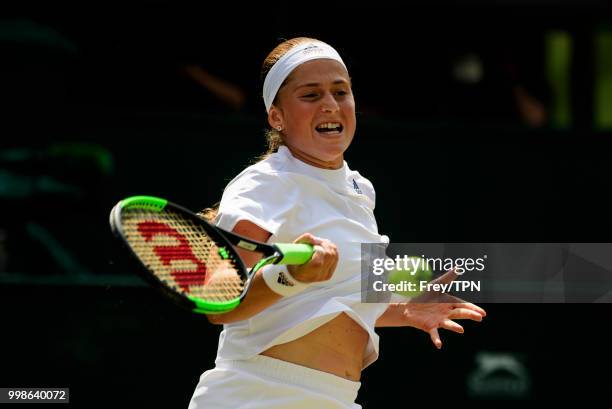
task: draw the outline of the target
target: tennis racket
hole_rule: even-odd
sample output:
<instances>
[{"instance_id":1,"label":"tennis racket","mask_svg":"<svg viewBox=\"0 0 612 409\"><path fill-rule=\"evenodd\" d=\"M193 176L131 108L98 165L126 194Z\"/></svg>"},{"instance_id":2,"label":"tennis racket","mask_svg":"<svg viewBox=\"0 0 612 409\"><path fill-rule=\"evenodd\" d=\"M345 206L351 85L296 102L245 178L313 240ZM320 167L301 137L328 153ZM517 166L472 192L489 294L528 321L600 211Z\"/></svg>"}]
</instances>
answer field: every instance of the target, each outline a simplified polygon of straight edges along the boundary
<instances>
[{"instance_id":1,"label":"tennis racket","mask_svg":"<svg viewBox=\"0 0 612 409\"><path fill-rule=\"evenodd\" d=\"M311 244L266 244L245 238L212 225L187 209L160 198L149 196L133 196L120 201L112 209L110 215L111 230L141 264L140 272L147 281L162 291L181 306L197 313L208 314L229 312L237 307L248 291L254 274L261 268L269 264L303 264L309 261L314 251ZM234 246L250 251L263 253L262 259L248 271Z\"/></svg>"}]
</instances>

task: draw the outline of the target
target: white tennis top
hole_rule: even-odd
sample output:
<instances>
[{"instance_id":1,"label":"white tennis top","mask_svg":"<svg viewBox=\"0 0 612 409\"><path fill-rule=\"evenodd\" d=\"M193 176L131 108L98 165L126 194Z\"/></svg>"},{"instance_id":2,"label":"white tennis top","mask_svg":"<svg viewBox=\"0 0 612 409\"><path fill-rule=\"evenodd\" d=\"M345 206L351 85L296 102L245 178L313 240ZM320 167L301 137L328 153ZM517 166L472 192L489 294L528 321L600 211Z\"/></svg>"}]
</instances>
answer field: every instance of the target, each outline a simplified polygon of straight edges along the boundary
<instances>
[{"instance_id":1,"label":"white tennis top","mask_svg":"<svg viewBox=\"0 0 612 409\"><path fill-rule=\"evenodd\" d=\"M291 242L305 232L330 240L338 246L339 262L330 281L314 283L303 292L283 299L247 320L224 325L219 341L217 361L248 359L273 346L295 340L345 312L367 331L370 337L363 364L364 368L377 359L379 339L374 329L376 320L387 309L387 304L361 303L361 243L388 243L388 237L379 234L374 214L375 192L371 182L355 171L350 170L346 162L337 171L313 167L292 156L288 148L281 146L277 152L266 159L247 168L231 181L224 190L216 223L220 227L231 231L239 220L249 220L271 233L270 242Z\"/></svg>"}]
</instances>

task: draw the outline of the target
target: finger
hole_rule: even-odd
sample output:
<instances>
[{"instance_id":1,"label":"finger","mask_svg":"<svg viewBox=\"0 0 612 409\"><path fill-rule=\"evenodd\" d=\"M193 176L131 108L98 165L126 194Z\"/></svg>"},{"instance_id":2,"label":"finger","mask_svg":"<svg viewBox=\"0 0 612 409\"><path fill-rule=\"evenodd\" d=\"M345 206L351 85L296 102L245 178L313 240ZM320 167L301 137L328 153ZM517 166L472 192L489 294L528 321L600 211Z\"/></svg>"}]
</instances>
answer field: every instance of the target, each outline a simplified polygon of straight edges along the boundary
<instances>
[{"instance_id":1,"label":"finger","mask_svg":"<svg viewBox=\"0 0 612 409\"><path fill-rule=\"evenodd\" d=\"M321 241L321 246L325 248L328 253L332 254L336 254L337 252L337 247L334 243L329 240L325 239L320 239Z\"/></svg>"},{"instance_id":2,"label":"finger","mask_svg":"<svg viewBox=\"0 0 612 409\"><path fill-rule=\"evenodd\" d=\"M447 316L452 319L470 319L476 321L482 321L483 316L479 313L470 309L466 308L456 308L450 311L450 314Z\"/></svg>"},{"instance_id":3,"label":"finger","mask_svg":"<svg viewBox=\"0 0 612 409\"><path fill-rule=\"evenodd\" d=\"M327 273L328 278L332 278L331 277L337 266L339 259L338 254L338 250L335 244L328 240L324 240L325 256L325 269Z\"/></svg>"},{"instance_id":4,"label":"finger","mask_svg":"<svg viewBox=\"0 0 612 409\"><path fill-rule=\"evenodd\" d=\"M321 245L323 241L319 238L315 236L310 233L305 233L300 236L293 242L298 243L303 243L315 245Z\"/></svg>"},{"instance_id":5,"label":"finger","mask_svg":"<svg viewBox=\"0 0 612 409\"><path fill-rule=\"evenodd\" d=\"M324 281L331 279L335 270L337 266L338 259L336 258L331 258L327 260L324 266L321 271L322 271L323 282Z\"/></svg>"},{"instance_id":6,"label":"finger","mask_svg":"<svg viewBox=\"0 0 612 409\"><path fill-rule=\"evenodd\" d=\"M463 334L464 332L464 328L459 324L449 319L445 319L441 325L442 328L458 333Z\"/></svg>"},{"instance_id":7,"label":"finger","mask_svg":"<svg viewBox=\"0 0 612 409\"><path fill-rule=\"evenodd\" d=\"M333 262L330 268L329 275L329 279L333 275L337 267L337 266L339 259L340 258L336 257L333 260Z\"/></svg>"},{"instance_id":8,"label":"finger","mask_svg":"<svg viewBox=\"0 0 612 409\"><path fill-rule=\"evenodd\" d=\"M439 335L437 328L434 328L429 331L430 337L437 349L441 349L442 345L442 342Z\"/></svg>"},{"instance_id":9,"label":"finger","mask_svg":"<svg viewBox=\"0 0 612 409\"><path fill-rule=\"evenodd\" d=\"M454 305L455 308L467 308L475 311L481 314L483 317L487 315L486 311L482 308L472 303L467 302L464 302Z\"/></svg>"},{"instance_id":10,"label":"finger","mask_svg":"<svg viewBox=\"0 0 612 409\"><path fill-rule=\"evenodd\" d=\"M455 271L455 269L452 269L443 274L443 275L432 281L433 284L448 284L454 281L458 276L458 275Z\"/></svg>"},{"instance_id":11,"label":"finger","mask_svg":"<svg viewBox=\"0 0 612 409\"><path fill-rule=\"evenodd\" d=\"M313 245L313 252L312 256L308 262L303 266L309 266L309 268L322 269L325 267L325 263L324 250L320 245Z\"/></svg>"}]
</instances>

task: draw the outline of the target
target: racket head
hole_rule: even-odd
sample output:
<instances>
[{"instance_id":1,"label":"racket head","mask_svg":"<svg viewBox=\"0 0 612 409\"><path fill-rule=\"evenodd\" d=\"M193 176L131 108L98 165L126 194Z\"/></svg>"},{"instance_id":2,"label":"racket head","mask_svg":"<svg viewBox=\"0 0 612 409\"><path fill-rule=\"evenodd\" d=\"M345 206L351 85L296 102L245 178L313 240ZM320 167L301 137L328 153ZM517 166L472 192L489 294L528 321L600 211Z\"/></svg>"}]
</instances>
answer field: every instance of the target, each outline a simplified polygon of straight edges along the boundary
<instances>
[{"instance_id":1,"label":"racket head","mask_svg":"<svg viewBox=\"0 0 612 409\"><path fill-rule=\"evenodd\" d=\"M149 283L158 288L182 307L197 313L210 314L227 312L237 307L247 291L251 281L243 262L231 244L219 230L185 208L160 198L149 196L133 196L120 201L112 209L110 215L111 230L123 243L140 264L139 272Z\"/></svg>"}]
</instances>

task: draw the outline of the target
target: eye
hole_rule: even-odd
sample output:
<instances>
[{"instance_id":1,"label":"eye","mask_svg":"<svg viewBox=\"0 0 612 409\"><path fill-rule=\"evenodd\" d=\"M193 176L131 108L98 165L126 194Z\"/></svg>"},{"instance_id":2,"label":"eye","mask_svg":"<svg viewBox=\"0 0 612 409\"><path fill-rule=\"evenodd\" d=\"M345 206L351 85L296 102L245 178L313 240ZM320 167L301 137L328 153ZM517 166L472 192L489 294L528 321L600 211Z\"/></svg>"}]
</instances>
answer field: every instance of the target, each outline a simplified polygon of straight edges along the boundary
<instances>
[{"instance_id":1,"label":"eye","mask_svg":"<svg viewBox=\"0 0 612 409\"><path fill-rule=\"evenodd\" d=\"M303 94L302 98L313 98L317 97L317 94L315 93L309 93L304 95Z\"/></svg>"}]
</instances>

